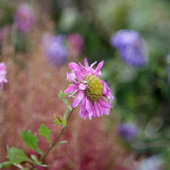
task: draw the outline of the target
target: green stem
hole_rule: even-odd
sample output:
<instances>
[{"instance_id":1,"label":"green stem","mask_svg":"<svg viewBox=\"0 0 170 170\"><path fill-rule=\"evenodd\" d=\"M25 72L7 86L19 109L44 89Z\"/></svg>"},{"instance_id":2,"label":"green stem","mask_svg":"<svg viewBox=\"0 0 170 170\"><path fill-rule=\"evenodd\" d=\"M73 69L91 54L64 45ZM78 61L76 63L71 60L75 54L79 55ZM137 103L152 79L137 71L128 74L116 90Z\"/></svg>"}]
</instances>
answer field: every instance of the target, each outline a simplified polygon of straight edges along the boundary
<instances>
[{"instance_id":1,"label":"green stem","mask_svg":"<svg viewBox=\"0 0 170 170\"><path fill-rule=\"evenodd\" d=\"M46 152L40 159L40 161L42 161L43 162L46 157L50 152L56 145L64 133L66 129L67 126L64 126L61 131L59 135L55 137L54 141L51 146L50 146ZM67 119L67 125L71 117L73 112L75 109L72 109L69 114L69 115ZM36 166L35 164L30 170L33 170Z\"/></svg>"}]
</instances>

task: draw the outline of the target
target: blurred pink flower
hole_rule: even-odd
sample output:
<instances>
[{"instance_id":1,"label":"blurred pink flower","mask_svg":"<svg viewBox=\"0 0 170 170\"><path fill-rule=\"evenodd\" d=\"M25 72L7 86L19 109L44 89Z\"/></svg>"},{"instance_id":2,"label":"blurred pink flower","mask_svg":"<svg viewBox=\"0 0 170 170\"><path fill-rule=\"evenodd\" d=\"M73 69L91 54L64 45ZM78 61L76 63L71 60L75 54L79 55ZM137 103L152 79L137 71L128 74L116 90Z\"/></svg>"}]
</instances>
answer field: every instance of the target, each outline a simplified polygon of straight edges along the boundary
<instances>
[{"instance_id":1,"label":"blurred pink flower","mask_svg":"<svg viewBox=\"0 0 170 170\"><path fill-rule=\"evenodd\" d=\"M68 53L69 57L76 57L80 55L83 49L84 41L82 37L81 36L81 35L73 33L72 33L68 35Z\"/></svg>"},{"instance_id":2,"label":"blurred pink flower","mask_svg":"<svg viewBox=\"0 0 170 170\"><path fill-rule=\"evenodd\" d=\"M14 17L14 19L16 23L19 30L20 31L24 33L28 33L32 28L34 24L35 20L34 12L32 8L27 4L21 4L18 8Z\"/></svg>"},{"instance_id":3,"label":"blurred pink flower","mask_svg":"<svg viewBox=\"0 0 170 170\"><path fill-rule=\"evenodd\" d=\"M113 97L109 88L106 82L102 80L99 79L99 75L101 74L100 69L102 68L104 61L101 61L96 68L97 69L93 69L93 66L98 62L95 62L89 66L87 59L84 60L85 64L85 68L80 62L78 66L78 64L72 62L68 65L73 72L73 74L69 73L67 73L68 79L74 83L64 91L66 92L64 93L72 93L69 97L73 96L76 93L78 93L73 102L72 107L74 108L78 106L79 103L80 105L80 116L81 118L85 118L89 117L89 119L96 117L100 117L104 115L102 114L109 115L110 109L111 107L112 109L111 103L111 99L112 101Z\"/></svg>"},{"instance_id":4,"label":"blurred pink flower","mask_svg":"<svg viewBox=\"0 0 170 170\"><path fill-rule=\"evenodd\" d=\"M2 62L0 64L0 86L1 90L3 87L3 83L7 83L6 74L7 73L5 64Z\"/></svg>"}]
</instances>

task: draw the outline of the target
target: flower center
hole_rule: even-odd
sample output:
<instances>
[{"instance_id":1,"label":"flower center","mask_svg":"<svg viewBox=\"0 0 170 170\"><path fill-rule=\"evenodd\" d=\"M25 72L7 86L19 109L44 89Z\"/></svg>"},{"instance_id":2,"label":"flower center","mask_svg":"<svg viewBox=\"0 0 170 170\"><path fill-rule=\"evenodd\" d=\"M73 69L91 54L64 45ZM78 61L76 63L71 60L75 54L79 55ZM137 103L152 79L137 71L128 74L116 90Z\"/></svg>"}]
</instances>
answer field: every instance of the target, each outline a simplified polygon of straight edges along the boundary
<instances>
[{"instance_id":1,"label":"flower center","mask_svg":"<svg viewBox=\"0 0 170 170\"><path fill-rule=\"evenodd\" d=\"M87 88L85 89L85 93L88 99L92 101L98 101L102 96L103 87L101 82L99 78L93 75L90 74L88 75L84 78L84 81L87 81Z\"/></svg>"}]
</instances>

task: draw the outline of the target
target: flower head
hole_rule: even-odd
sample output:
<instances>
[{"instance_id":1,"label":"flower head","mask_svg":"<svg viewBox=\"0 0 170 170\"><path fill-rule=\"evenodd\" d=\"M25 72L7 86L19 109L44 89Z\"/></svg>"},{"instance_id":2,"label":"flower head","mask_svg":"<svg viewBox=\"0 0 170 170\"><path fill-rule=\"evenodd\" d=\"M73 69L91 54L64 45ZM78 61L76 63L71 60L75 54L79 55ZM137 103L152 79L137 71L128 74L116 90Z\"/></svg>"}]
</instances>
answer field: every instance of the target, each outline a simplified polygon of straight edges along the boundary
<instances>
[{"instance_id":1,"label":"flower head","mask_svg":"<svg viewBox=\"0 0 170 170\"><path fill-rule=\"evenodd\" d=\"M123 139L124 137L124 139L129 141L133 139L137 136L138 131L138 127L134 124L128 123L123 122L125 123L122 123L119 125L118 132Z\"/></svg>"},{"instance_id":2,"label":"flower head","mask_svg":"<svg viewBox=\"0 0 170 170\"><path fill-rule=\"evenodd\" d=\"M115 47L116 47L119 52L119 54L124 62L131 66L135 67L139 67L144 65L146 62L145 53L144 44L140 36L136 31L130 30L121 30L119 31L111 37L111 45Z\"/></svg>"},{"instance_id":3,"label":"flower head","mask_svg":"<svg viewBox=\"0 0 170 170\"><path fill-rule=\"evenodd\" d=\"M64 44L65 40L65 36L63 35L58 35L54 37L51 35L44 35L43 37L43 41L45 48L45 53L48 61L55 66L59 67L60 66L66 61L67 50Z\"/></svg>"},{"instance_id":4,"label":"flower head","mask_svg":"<svg viewBox=\"0 0 170 170\"><path fill-rule=\"evenodd\" d=\"M166 57L167 59L167 63L170 64L170 53L168 53Z\"/></svg>"},{"instance_id":5,"label":"flower head","mask_svg":"<svg viewBox=\"0 0 170 170\"><path fill-rule=\"evenodd\" d=\"M170 65L167 69L168 77L168 83L170 86Z\"/></svg>"},{"instance_id":6,"label":"flower head","mask_svg":"<svg viewBox=\"0 0 170 170\"><path fill-rule=\"evenodd\" d=\"M3 83L7 83L6 74L7 73L5 64L2 62L0 64L0 86L1 90L3 87Z\"/></svg>"},{"instance_id":7,"label":"flower head","mask_svg":"<svg viewBox=\"0 0 170 170\"><path fill-rule=\"evenodd\" d=\"M72 93L69 97L73 96L74 94L78 94L77 95L74 100L72 106L74 108L78 106L80 103L80 116L81 118L85 118L89 117L89 119L96 117L100 117L104 114L109 116L110 108L112 108L111 103L111 99L112 101L113 97L109 88L106 82L102 80L99 79L99 75L101 74L100 69L102 68L104 61L100 62L94 70L93 66L98 62L95 62L89 66L87 59L85 59L84 61L85 65L84 67L81 63L77 64L72 62L69 65L70 69L74 72L72 73L67 73L68 78L73 84L65 90L65 93Z\"/></svg>"},{"instance_id":8,"label":"flower head","mask_svg":"<svg viewBox=\"0 0 170 170\"><path fill-rule=\"evenodd\" d=\"M80 55L82 51L84 42L82 37L81 36L81 35L73 33L72 33L68 35L68 55L71 57L75 57L76 55L76 57Z\"/></svg>"},{"instance_id":9,"label":"flower head","mask_svg":"<svg viewBox=\"0 0 170 170\"><path fill-rule=\"evenodd\" d=\"M160 155L155 155L153 156L152 156L141 161L141 163L139 165L138 170L162 170L165 168L163 168L165 164L165 163L163 159Z\"/></svg>"},{"instance_id":10,"label":"flower head","mask_svg":"<svg viewBox=\"0 0 170 170\"><path fill-rule=\"evenodd\" d=\"M19 30L20 31L24 33L28 33L32 28L34 24L35 20L34 12L32 8L27 4L21 4L18 8L17 10L14 18L16 23Z\"/></svg>"}]
</instances>

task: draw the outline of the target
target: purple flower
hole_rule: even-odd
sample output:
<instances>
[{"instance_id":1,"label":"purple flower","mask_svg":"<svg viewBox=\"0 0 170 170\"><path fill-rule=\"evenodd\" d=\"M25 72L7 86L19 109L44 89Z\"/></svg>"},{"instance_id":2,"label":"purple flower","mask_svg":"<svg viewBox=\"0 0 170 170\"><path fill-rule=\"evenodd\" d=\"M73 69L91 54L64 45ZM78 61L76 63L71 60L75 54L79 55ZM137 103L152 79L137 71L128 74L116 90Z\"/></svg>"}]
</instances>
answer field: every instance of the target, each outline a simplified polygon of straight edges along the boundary
<instances>
[{"instance_id":1,"label":"purple flower","mask_svg":"<svg viewBox=\"0 0 170 170\"><path fill-rule=\"evenodd\" d=\"M170 86L170 65L167 69L168 77L168 83Z\"/></svg>"},{"instance_id":2,"label":"purple flower","mask_svg":"<svg viewBox=\"0 0 170 170\"><path fill-rule=\"evenodd\" d=\"M168 53L166 57L167 57L167 63L170 64L170 53Z\"/></svg>"},{"instance_id":3,"label":"purple flower","mask_svg":"<svg viewBox=\"0 0 170 170\"><path fill-rule=\"evenodd\" d=\"M66 89L64 93L72 93L69 97L73 96L73 95L77 94L73 102L72 107L74 108L78 106L80 103L80 117L85 119L89 116L89 119L103 116L103 114L108 115L110 114L110 108L112 108L111 104L111 100L113 99L110 89L105 81L99 79L99 75L101 74L100 70L105 62L103 61L100 62L94 70L93 66L98 62L95 62L89 66L87 59L84 60L85 66L83 66L80 62L79 65L73 62L70 63L69 66L73 73L67 73L67 75L68 79L72 82L71 86Z\"/></svg>"},{"instance_id":4,"label":"purple flower","mask_svg":"<svg viewBox=\"0 0 170 170\"><path fill-rule=\"evenodd\" d=\"M59 67L60 66L65 63L66 59L67 51L66 46L64 44L65 40L65 36L63 35L58 35L54 37L51 35L47 34L43 36L43 41L45 48L45 53L48 61L55 66Z\"/></svg>"},{"instance_id":5,"label":"purple flower","mask_svg":"<svg viewBox=\"0 0 170 170\"><path fill-rule=\"evenodd\" d=\"M128 141L129 141L133 139L137 136L138 132L138 127L134 124L123 122L125 123L122 123L119 125L118 132L122 138L123 138Z\"/></svg>"},{"instance_id":6,"label":"purple flower","mask_svg":"<svg viewBox=\"0 0 170 170\"><path fill-rule=\"evenodd\" d=\"M161 156L157 155L150 157L146 159L145 159L142 161L141 162L137 170L163 170L164 168L163 169L164 163L163 158Z\"/></svg>"},{"instance_id":7,"label":"purple flower","mask_svg":"<svg viewBox=\"0 0 170 170\"><path fill-rule=\"evenodd\" d=\"M76 57L80 55L83 49L84 41L82 37L81 36L81 35L73 33L72 33L68 35L68 41L67 39L68 43L68 55L71 57Z\"/></svg>"},{"instance_id":8,"label":"purple flower","mask_svg":"<svg viewBox=\"0 0 170 170\"><path fill-rule=\"evenodd\" d=\"M5 64L2 62L0 64L0 88L2 89L3 88L3 84L6 83L7 83L6 74L7 73Z\"/></svg>"},{"instance_id":9,"label":"purple flower","mask_svg":"<svg viewBox=\"0 0 170 170\"><path fill-rule=\"evenodd\" d=\"M136 31L130 30L121 30L119 31L111 37L111 45L117 48L119 54L124 62L133 67L140 67L146 64L145 51L144 47L144 43L140 36Z\"/></svg>"},{"instance_id":10,"label":"purple flower","mask_svg":"<svg viewBox=\"0 0 170 170\"><path fill-rule=\"evenodd\" d=\"M24 33L28 33L32 28L35 22L35 18L33 9L27 4L21 4L18 8L14 17L15 22L19 30L20 31Z\"/></svg>"}]
</instances>

